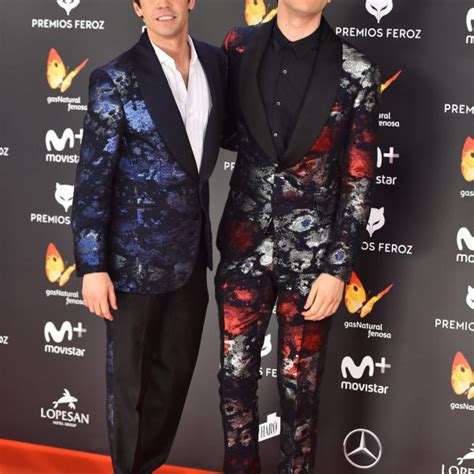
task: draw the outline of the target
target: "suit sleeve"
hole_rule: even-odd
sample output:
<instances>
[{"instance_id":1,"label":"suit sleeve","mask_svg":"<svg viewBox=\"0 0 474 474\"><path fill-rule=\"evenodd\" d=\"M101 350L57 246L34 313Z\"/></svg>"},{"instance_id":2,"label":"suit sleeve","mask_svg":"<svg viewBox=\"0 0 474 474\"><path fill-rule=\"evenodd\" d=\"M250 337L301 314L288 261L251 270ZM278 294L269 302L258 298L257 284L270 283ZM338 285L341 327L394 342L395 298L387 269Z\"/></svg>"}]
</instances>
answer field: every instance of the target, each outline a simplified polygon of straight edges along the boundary
<instances>
[{"instance_id":1,"label":"suit sleeve","mask_svg":"<svg viewBox=\"0 0 474 474\"><path fill-rule=\"evenodd\" d=\"M231 151L238 151L237 129L235 123L235 117L236 113L235 104L234 90L231 83L231 57L233 45L236 37L236 32L235 28L229 31L223 41L222 48L226 58L226 92L225 111L222 135L221 138L221 147Z\"/></svg>"},{"instance_id":2,"label":"suit sleeve","mask_svg":"<svg viewBox=\"0 0 474 474\"><path fill-rule=\"evenodd\" d=\"M71 223L73 236L76 267L76 275L81 276L88 273L107 271L107 261L106 257L108 228L111 212L111 200L113 183L123 129L124 119L123 109L119 94L109 75L103 70L94 70L90 77L88 110L84 119L82 143L79 162L76 173Z\"/></svg>"},{"instance_id":3,"label":"suit sleeve","mask_svg":"<svg viewBox=\"0 0 474 474\"><path fill-rule=\"evenodd\" d=\"M350 279L353 265L359 251L361 242L361 236L366 226L370 211L370 199L375 179L376 149L376 138L378 126L378 115L380 92L380 72L378 66L373 65L366 72L361 82L361 87L354 101L349 134L346 147L346 151L341 172L341 188L336 219L325 256L322 272L338 277L347 283Z\"/></svg>"}]
</instances>

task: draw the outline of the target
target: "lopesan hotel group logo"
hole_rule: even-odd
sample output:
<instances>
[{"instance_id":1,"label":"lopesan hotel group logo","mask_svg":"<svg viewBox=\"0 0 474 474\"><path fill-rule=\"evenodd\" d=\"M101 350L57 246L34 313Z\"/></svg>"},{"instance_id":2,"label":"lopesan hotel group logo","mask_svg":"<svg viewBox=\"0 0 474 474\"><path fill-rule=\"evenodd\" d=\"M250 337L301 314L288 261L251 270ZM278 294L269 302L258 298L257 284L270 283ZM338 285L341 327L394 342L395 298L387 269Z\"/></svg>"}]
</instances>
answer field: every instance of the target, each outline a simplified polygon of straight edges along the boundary
<instances>
[{"instance_id":1,"label":"lopesan hotel group logo","mask_svg":"<svg viewBox=\"0 0 474 474\"><path fill-rule=\"evenodd\" d=\"M458 456L455 463L451 461L451 464L442 464L441 469L441 474L474 474L474 443L472 443L470 447L461 452L462 454Z\"/></svg>"},{"instance_id":2,"label":"lopesan hotel group logo","mask_svg":"<svg viewBox=\"0 0 474 474\"><path fill-rule=\"evenodd\" d=\"M365 38L386 39L407 41L414 40L422 40L422 29L417 27L411 27L395 28L390 26L390 17L392 13L396 11L399 0L365 0L365 7L366 13L371 16L375 26L364 27L351 25L337 26L335 30L337 34L343 37L354 38L360 37ZM363 8L364 2L360 2L360 8Z\"/></svg>"},{"instance_id":3,"label":"lopesan hotel group logo","mask_svg":"<svg viewBox=\"0 0 474 474\"><path fill-rule=\"evenodd\" d=\"M78 426L90 424L90 414L81 412L77 406L79 403L79 399L71 393L70 389L64 388L62 394L47 407L40 407L40 416L43 420L48 421L52 424L58 426L72 428L77 428Z\"/></svg>"},{"instance_id":4,"label":"lopesan hotel group logo","mask_svg":"<svg viewBox=\"0 0 474 474\"><path fill-rule=\"evenodd\" d=\"M81 0L46 0L52 5L56 5L56 14L50 18L32 18L31 25L33 29L67 30L71 30L104 31L106 26L106 20L94 18L79 18L81 11Z\"/></svg>"}]
</instances>

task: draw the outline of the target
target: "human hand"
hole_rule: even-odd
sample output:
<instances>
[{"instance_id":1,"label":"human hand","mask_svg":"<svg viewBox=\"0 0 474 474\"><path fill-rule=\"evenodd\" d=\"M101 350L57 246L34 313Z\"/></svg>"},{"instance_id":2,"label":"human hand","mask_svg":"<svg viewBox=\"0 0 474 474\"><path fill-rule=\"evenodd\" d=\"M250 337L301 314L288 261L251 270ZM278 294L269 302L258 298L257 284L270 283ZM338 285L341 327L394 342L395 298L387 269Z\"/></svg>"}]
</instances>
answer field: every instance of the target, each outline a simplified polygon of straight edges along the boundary
<instances>
[{"instance_id":1,"label":"human hand","mask_svg":"<svg viewBox=\"0 0 474 474\"><path fill-rule=\"evenodd\" d=\"M113 284L107 272L97 272L84 275L82 292L84 303L91 313L95 313L98 317L102 317L108 320L113 321L112 315L110 311L110 307L115 310L118 309L116 301L116 297Z\"/></svg>"},{"instance_id":2,"label":"human hand","mask_svg":"<svg viewBox=\"0 0 474 474\"><path fill-rule=\"evenodd\" d=\"M342 299L345 283L342 279L326 273L321 273L313 283L305 304L305 311L301 312L305 319L315 321L323 319L334 314L337 310Z\"/></svg>"}]
</instances>

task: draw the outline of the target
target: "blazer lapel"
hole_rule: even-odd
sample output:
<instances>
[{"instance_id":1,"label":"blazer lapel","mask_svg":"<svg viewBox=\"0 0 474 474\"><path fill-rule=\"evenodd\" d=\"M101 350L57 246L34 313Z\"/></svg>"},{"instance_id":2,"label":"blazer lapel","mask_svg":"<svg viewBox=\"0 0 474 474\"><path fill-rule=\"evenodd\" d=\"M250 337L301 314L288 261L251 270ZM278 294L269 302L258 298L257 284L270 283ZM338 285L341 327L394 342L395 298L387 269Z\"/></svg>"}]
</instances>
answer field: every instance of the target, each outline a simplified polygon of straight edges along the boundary
<instances>
[{"instance_id":1,"label":"blazer lapel","mask_svg":"<svg viewBox=\"0 0 474 474\"><path fill-rule=\"evenodd\" d=\"M220 125L219 121L222 114L222 105L221 103L222 93L221 89L222 85L218 63L214 56L215 54L208 46L193 38L193 42L200 62L206 75L212 101L211 109L209 115L204 139L202 160L199 175L201 183L205 183L209 178L215 166L217 159L219 147L220 133Z\"/></svg>"},{"instance_id":2,"label":"blazer lapel","mask_svg":"<svg viewBox=\"0 0 474 474\"><path fill-rule=\"evenodd\" d=\"M323 28L320 47L305 98L294 130L289 142L286 152L281 160L279 168L284 169L293 166L302 159L317 139L327 121L338 90L342 68L342 42L323 17L320 27Z\"/></svg>"},{"instance_id":3,"label":"blazer lapel","mask_svg":"<svg viewBox=\"0 0 474 474\"><path fill-rule=\"evenodd\" d=\"M158 131L173 156L188 173L197 180L198 174L196 163L182 118L161 65L151 44L146 30L132 50L134 66L140 89L147 107Z\"/></svg>"},{"instance_id":4,"label":"blazer lapel","mask_svg":"<svg viewBox=\"0 0 474 474\"><path fill-rule=\"evenodd\" d=\"M274 24L276 20L260 25L250 40L242 54L239 75L239 96L242 113L248 126L250 132L267 156L271 158L273 161L277 161L277 155L270 129L268 123L264 106L261 96L258 83L258 70L270 36Z\"/></svg>"}]
</instances>

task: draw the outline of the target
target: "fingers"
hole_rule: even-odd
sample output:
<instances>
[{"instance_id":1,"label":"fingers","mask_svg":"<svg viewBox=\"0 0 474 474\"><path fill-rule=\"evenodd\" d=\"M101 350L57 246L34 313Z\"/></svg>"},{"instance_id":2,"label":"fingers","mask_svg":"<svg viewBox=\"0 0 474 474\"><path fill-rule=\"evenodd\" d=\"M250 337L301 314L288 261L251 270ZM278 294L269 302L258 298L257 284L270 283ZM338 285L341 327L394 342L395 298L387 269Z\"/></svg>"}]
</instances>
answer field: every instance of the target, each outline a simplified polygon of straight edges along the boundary
<instances>
[{"instance_id":1,"label":"fingers","mask_svg":"<svg viewBox=\"0 0 474 474\"><path fill-rule=\"evenodd\" d=\"M314 320L321 320L331 315L330 310L333 305L332 301L330 301L321 306L314 316Z\"/></svg>"},{"instance_id":2,"label":"fingers","mask_svg":"<svg viewBox=\"0 0 474 474\"><path fill-rule=\"evenodd\" d=\"M322 308L326 308L329 302L324 296L322 292L320 292L322 291L318 292L314 301L312 305L306 312L302 313L304 315L305 319L314 320L315 320L316 316L320 311Z\"/></svg>"},{"instance_id":3,"label":"fingers","mask_svg":"<svg viewBox=\"0 0 474 474\"><path fill-rule=\"evenodd\" d=\"M109 299L109 303L112 308L112 309L116 310L118 309L115 292L112 284L109 288L109 292L108 295Z\"/></svg>"},{"instance_id":4,"label":"fingers","mask_svg":"<svg viewBox=\"0 0 474 474\"><path fill-rule=\"evenodd\" d=\"M318 280L316 280L311 287L311 289L309 294L305 303L304 309L307 311L310 309L314 302L316 297L318 288L317 281ZM304 312L301 314L305 314Z\"/></svg>"},{"instance_id":5,"label":"fingers","mask_svg":"<svg viewBox=\"0 0 474 474\"><path fill-rule=\"evenodd\" d=\"M107 299L105 299L100 302L100 306L101 314L104 318L110 321L114 320L110 312L109 305Z\"/></svg>"},{"instance_id":6,"label":"fingers","mask_svg":"<svg viewBox=\"0 0 474 474\"><path fill-rule=\"evenodd\" d=\"M94 308L94 312L96 315L97 316L101 317L102 315L102 310L100 308L100 302L98 299L96 302L95 300L93 304Z\"/></svg>"},{"instance_id":7,"label":"fingers","mask_svg":"<svg viewBox=\"0 0 474 474\"><path fill-rule=\"evenodd\" d=\"M343 297L344 283L340 278L328 274L322 273L317 277L312 286L309 294L302 314L306 320L320 320L332 315L336 312Z\"/></svg>"},{"instance_id":8,"label":"fingers","mask_svg":"<svg viewBox=\"0 0 474 474\"><path fill-rule=\"evenodd\" d=\"M340 305L340 300L334 304L333 305L330 310L330 315L332 315L336 313Z\"/></svg>"},{"instance_id":9,"label":"fingers","mask_svg":"<svg viewBox=\"0 0 474 474\"><path fill-rule=\"evenodd\" d=\"M108 320L113 321L111 309L118 309L114 288L112 283L108 274L104 272L98 272L84 275L83 287L82 291L84 303L91 313Z\"/></svg>"},{"instance_id":10,"label":"fingers","mask_svg":"<svg viewBox=\"0 0 474 474\"><path fill-rule=\"evenodd\" d=\"M104 318L112 321L113 319L112 315L109 308L109 305L106 298L94 300L90 298L84 297L84 301L85 305L93 315L94 314L99 317L104 317Z\"/></svg>"},{"instance_id":11,"label":"fingers","mask_svg":"<svg viewBox=\"0 0 474 474\"><path fill-rule=\"evenodd\" d=\"M325 318L333 315L337 310L339 306L340 302L340 298L327 297L320 291L317 295L315 300L313 304L310 309L302 313L306 320L310 320L314 321L321 320Z\"/></svg>"}]
</instances>

